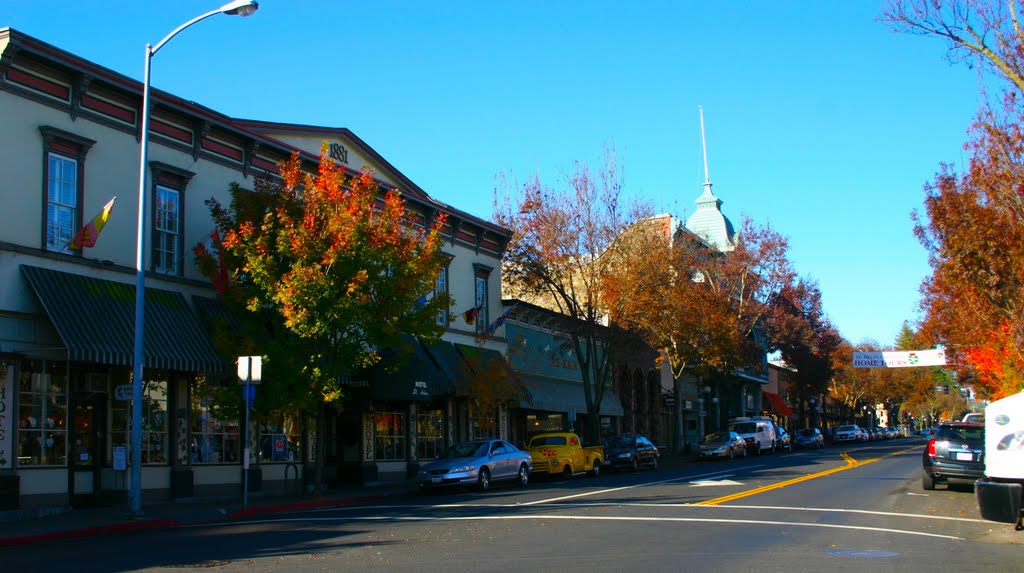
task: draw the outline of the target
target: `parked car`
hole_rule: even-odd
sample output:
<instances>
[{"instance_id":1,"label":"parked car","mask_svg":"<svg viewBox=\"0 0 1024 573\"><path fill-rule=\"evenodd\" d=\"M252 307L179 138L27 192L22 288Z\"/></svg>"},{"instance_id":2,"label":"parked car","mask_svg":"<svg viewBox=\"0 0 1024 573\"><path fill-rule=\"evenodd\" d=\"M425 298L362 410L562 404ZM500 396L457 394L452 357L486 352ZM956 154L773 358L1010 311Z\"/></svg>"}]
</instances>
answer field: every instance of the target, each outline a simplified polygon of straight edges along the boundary
<instances>
[{"instance_id":1,"label":"parked car","mask_svg":"<svg viewBox=\"0 0 1024 573\"><path fill-rule=\"evenodd\" d=\"M984 434L985 426L981 424L962 422L953 422L939 425L924 450L922 457L923 468L922 479L922 487L926 490L934 490L937 483L947 483L951 480L967 480L972 482L984 476L985 465L984 460Z\"/></svg>"},{"instance_id":2,"label":"parked car","mask_svg":"<svg viewBox=\"0 0 1024 573\"><path fill-rule=\"evenodd\" d=\"M788 431L779 426L776 426L776 440L775 447L776 451L785 452L792 452L793 450L792 438Z\"/></svg>"},{"instance_id":3,"label":"parked car","mask_svg":"<svg viewBox=\"0 0 1024 573\"><path fill-rule=\"evenodd\" d=\"M631 469L635 471L641 466L648 466L655 470L659 467L660 457L657 447L646 437L637 435L620 435L606 437L602 442L604 447L605 463L610 464L613 469Z\"/></svg>"},{"instance_id":4,"label":"parked car","mask_svg":"<svg viewBox=\"0 0 1024 573\"><path fill-rule=\"evenodd\" d=\"M764 452L772 453L775 449L775 425L770 419L741 417L730 419L727 429L738 434L745 440L749 453L758 455Z\"/></svg>"},{"instance_id":5,"label":"parked car","mask_svg":"<svg viewBox=\"0 0 1024 573\"><path fill-rule=\"evenodd\" d=\"M793 439L793 445L797 448L805 448L822 449L825 447L824 438L821 432L818 428L805 428L797 431Z\"/></svg>"},{"instance_id":6,"label":"parked car","mask_svg":"<svg viewBox=\"0 0 1024 573\"><path fill-rule=\"evenodd\" d=\"M865 438L863 429L856 425L842 425L837 428L834 435L834 441L837 443L863 441Z\"/></svg>"},{"instance_id":7,"label":"parked car","mask_svg":"<svg viewBox=\"0 0 1024 573\"><path fill-rule=\"evenodd\" d=\"M698 459L721 457L730 459L734 459L737 455L745 457L748 452L747 442L736 432L730 431L708 434L705 439L699 446L698 455Z\"/></svg>"},{"instance_id":8,"label":"parked car","mask_svg":"<svg viewBox=\"0 0 1024 573\"><path fill-rule=\"evenodd\" d=\"M417 483L421 490L450 486L471 486L483 491L488 491L494 481L513 481L523 486L527 485L532 467L532 459L529 452L521 450L501 439L467 441L449 446L437 459L422 466L418 472Z\"/></svg>"}]
</instances>

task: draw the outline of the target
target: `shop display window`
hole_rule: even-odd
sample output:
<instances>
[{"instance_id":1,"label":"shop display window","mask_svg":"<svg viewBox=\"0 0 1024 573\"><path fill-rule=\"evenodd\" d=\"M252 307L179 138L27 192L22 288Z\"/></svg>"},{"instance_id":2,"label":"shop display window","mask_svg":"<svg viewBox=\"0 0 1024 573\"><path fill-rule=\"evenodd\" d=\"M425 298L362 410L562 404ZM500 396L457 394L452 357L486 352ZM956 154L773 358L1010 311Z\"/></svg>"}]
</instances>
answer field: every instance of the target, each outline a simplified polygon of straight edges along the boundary
<instances>
[{"instance_id":1,"label":"shop display window","mask_svg":"<svg viewBox=\"0 0 1024 573\"><path fill-rule=\"evenodd\" d=\"M33 372L22 372L19 382L18 466L63 466L67 464L67 388L65 375Z\"/></svg>"},{"instance_id":2,"label":"shop display window","mask_svg":"<svg viewBox=\"0 0 1024 573\"><path fill-rule=\"evenodd\" d=\"M240 459L240 424L236 421L223 421L216 418L207 404L200 402L193 405L191 420L190 445L190 460L192 464L238 463Z\"/></svg>"},{"instance_id":3,"label":"shop display window","mask_svg":"<svg viewBox=\"0 0 1024 573\"><path fill-rule=\"evenodd\" d=\"M406 439L405 434L405 415L397 412L379 412L374 414L375 436L375 458L381 461L396 460L404 460Z\"/></svg>"},{"instance_id":4,"label":"shop display window","mask_svg":"<svg viewBox=\"0 0 1024 573\"><path fill-rule=\"evenodd\" d=\"M262 462L288 462L301 461L299 446L300 433L297 417L285 415L273 416L269 421L262 422L259 427L258 459Z\"/></svg>"},{"instance_id":5,"label":"shop display window","mask_svg":"<svg viewBox=\"0 0 1024 573\"><path fill-rule=\"evenodd\" d=\"M143 464L168 464L168 429L169 421L167 397L168 393L168 382L164 380L146 380L143 386L142 421L142 436L141 455ZM121 446L127 448L129 465L131 462L131 401L118 401L111 403L111 424L110 435L112 447Z\"/></svg>"},{"instance_id":6,"label":"shop display window","mask_svg":"<svg viewBox=\"0 0 1024 573\"><path fill-rule=\"evenodd\" d=\"M444 415L443 410L430 410L417 413L417 457L421 460L432 460L442 453L444 449Z\"/></svg>"}]
</instances>

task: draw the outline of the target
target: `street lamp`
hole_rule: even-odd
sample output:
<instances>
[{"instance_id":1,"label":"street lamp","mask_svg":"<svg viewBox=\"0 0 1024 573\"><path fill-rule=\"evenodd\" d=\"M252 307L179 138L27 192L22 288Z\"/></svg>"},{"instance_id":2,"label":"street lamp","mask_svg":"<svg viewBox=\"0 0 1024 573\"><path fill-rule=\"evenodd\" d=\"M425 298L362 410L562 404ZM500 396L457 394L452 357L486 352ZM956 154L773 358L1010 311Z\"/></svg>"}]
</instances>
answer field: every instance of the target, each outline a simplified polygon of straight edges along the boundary
<instances>
[{"instance_id":1,"label":"street lamp","mask_svg":"<svg viewBox=\"0 0 1024 573\"><path fill-rule=\"evenodd\" d=\"M190 20L175 29L154 46L146 44L143 86L143 102L140 139L141 143L139 173L136 269L136 287L134 345L133 395L132 401L130 458L132 462L129 493L131 513L135 516L142 516L141 473L141 453L142 433L141 429L144 351L144 291L145 273L144 269L146 204L147 190L146 182L150 112L150 93L151 61L154 55L168 42L179 33L192 25L217 14L248 16L256 12L259 6L256 0L236 0Z\"/></svg>"}]
</instances>

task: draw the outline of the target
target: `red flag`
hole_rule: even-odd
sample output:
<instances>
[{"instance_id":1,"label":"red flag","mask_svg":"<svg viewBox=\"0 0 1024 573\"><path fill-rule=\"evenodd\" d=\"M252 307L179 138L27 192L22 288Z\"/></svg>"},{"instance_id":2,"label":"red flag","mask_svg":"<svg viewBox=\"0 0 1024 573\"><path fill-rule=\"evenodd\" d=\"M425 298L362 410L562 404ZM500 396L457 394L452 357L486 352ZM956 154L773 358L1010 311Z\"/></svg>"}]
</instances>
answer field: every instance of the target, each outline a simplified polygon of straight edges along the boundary
<instances>
[{"instance_id":1,"label":"red flag","mask_svg":"<svg viewBox=\"0 0 1024 573\"><path fill-rule=\"evenodd\" d=\"M85 247L94 247L101 231L106 224L110 216L116 197L115 195L103 208L102 211L80 230L67 246L67 250L78 251Z\"/></svg>"},{"instance_id":2,"label":"red flag","mask_svg":"<svg viewBox=\"0 0 1024 573\"><path fill-rule=\"evenodd\" d=\"M465 321L468 325L473 325L476 318L484 306L482 304L468 310L463 313L463 317Z\"/></svg>"},{"instance_id":3,"label":"red flag","mask_svg":"<svg viewBox=\"0 0 1024 573\"><path fill-rule=\"evenodd\" d=\"M217 269L214 275L211 279L215 290L219 295L223 296L228 288L229 278L225 262L221 256L221 242L218 229L214 229L209 236L194 247L193 251L196 256L201 258L207 256L211 258L216 265Z\"/></svg>"}]
</instances>

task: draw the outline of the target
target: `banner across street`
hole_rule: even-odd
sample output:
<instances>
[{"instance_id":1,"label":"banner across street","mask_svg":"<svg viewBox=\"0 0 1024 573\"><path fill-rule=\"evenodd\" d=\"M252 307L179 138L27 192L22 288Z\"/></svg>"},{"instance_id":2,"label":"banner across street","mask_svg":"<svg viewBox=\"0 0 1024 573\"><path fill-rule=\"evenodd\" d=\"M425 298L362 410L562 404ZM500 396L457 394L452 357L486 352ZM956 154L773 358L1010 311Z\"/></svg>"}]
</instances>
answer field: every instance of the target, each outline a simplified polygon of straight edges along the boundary
<instances>
[{"instance_id":1,"label":"banner across street","mask_svg":"<svg viewBox=\"0 0 1024 573\"><path fill-rule=\"evenodd\" d=\"M930 349L926 350L871 352L853 352L853 366L859 368L886 368L905 367L938 366L946 365L946 352L942 349Z\"/></svg>"}]
</instances>

